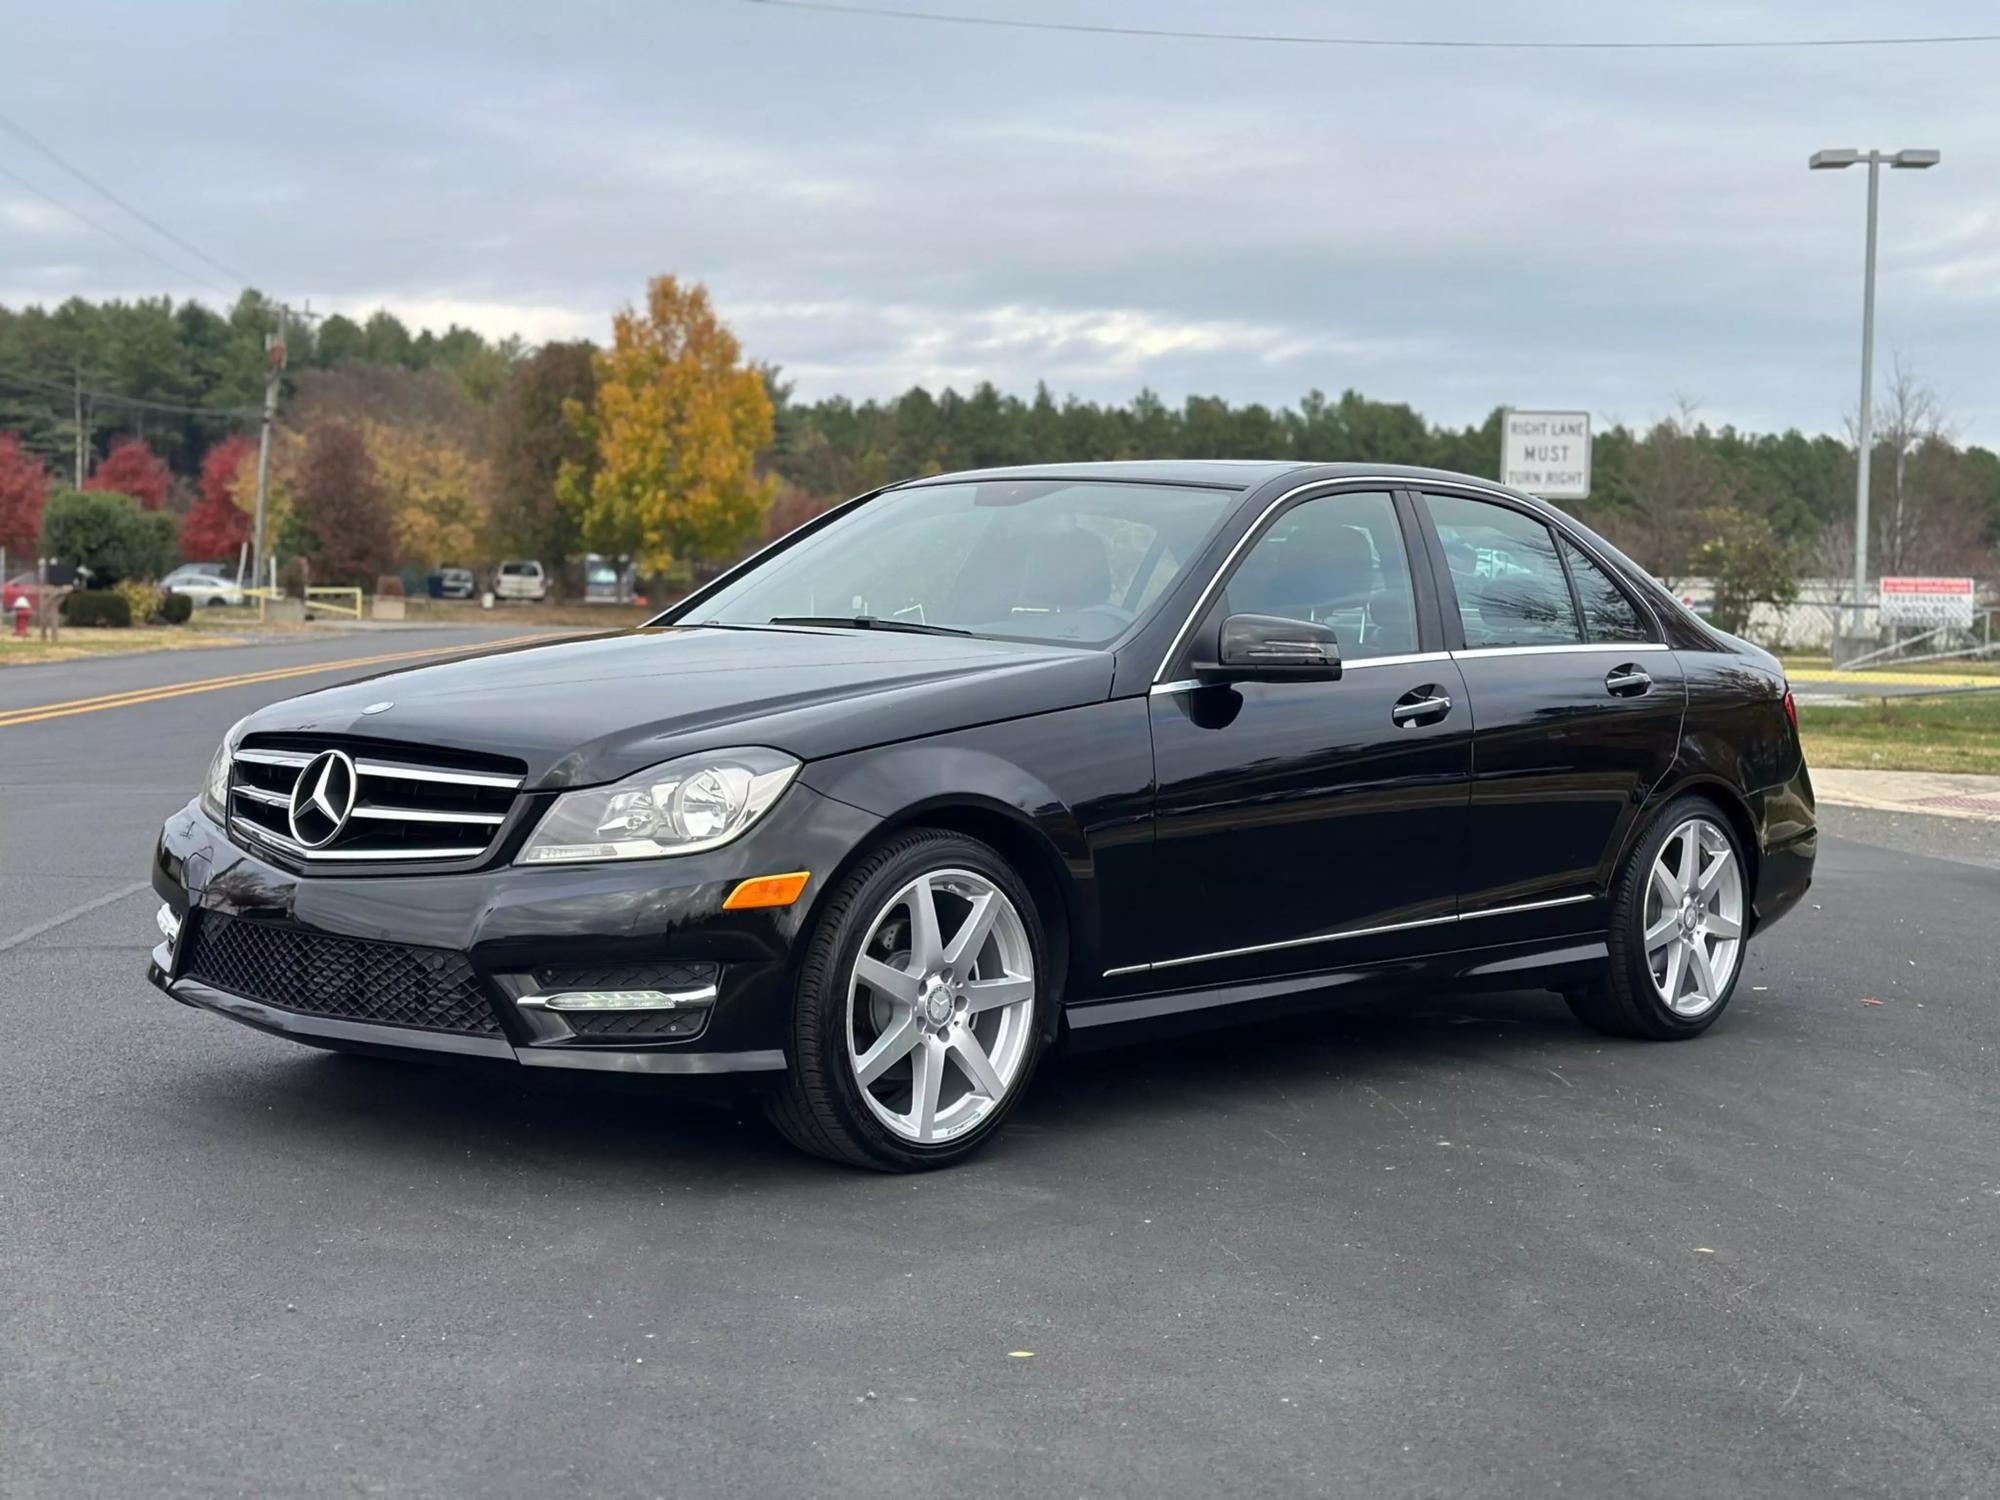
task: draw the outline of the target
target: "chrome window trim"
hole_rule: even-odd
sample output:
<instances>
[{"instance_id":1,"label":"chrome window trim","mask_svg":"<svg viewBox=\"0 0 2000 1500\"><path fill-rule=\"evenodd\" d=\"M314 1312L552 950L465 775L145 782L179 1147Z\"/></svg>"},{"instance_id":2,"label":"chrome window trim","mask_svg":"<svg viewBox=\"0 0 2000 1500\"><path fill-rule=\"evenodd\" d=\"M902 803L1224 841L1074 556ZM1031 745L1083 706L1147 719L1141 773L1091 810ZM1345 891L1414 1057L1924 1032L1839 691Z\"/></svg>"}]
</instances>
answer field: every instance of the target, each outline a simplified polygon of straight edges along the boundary
<instances>
[{"instance_id":1,"label":"chrome window trim","mask_svg":"<svg viewBox=\"0 0 2000 1500\"><path fill-rule=\"evenodd\" d=\"M1396 654L1353 660L1342 660L1342 674L1364 669L1416 665L1446 661L1451 659L1452 653L1444 651ZM1149 689L1149 696L1169 696L1198 689L1204 685L1199 679L1187 678L1164 683L1153 684Z\"/></svg>"},{"instance_id":2,"label":"chrome window trim","mask_svg":"<svg viewBox=\"0 0 2000 1500\"><path fill-rule=\"evenodd\" d=\"M1593 892L1576 895L1460 913L1255 945L1109 969L1105 970L1102 977L1109 978L1181 967L1193 964L1284 950L1321 943L1459 923L1481 918L1517 914L1599 899Z\"/></svg>"},{"instance_id":3,"label":"chrome window trim","mask_svg":"<svg viewBox=\"0 0 2000 1500\"><path fill-rule=\"evenodd\" d=\"M1616 654L1664 652L1670 649L1664 642L1579 642L1570 643L1472 648L1447 653L1456 660L1519 656L1570 654Z\"/></svg>"},{"instance_id":4,"label":"chrome window trim","mask_svg":"<svg viewBox=\"0 0 2000 1500\"><path fill-rule=\"evenodd\" d=\"M1375 668L1417 665L1450 660L1451 652L1442 651L1394 654L1355 660L1342 660L1343 676L1346 672Z\"/></svg>"}]
</instances>

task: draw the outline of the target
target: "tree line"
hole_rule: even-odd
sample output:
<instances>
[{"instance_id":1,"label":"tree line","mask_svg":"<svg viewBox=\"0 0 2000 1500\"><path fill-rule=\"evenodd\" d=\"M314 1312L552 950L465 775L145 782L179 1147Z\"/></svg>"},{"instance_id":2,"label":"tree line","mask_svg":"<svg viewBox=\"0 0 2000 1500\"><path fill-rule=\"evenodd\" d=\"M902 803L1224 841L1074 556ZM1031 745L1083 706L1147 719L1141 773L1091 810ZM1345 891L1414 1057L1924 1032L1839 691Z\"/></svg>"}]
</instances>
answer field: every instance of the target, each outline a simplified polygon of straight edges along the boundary
<instances>
[{"instance_id":1,"label":"tree line","mask_svg":"<svg viewBox=\"0 0 2000 1500\"><path fill-rule=\"evenodd\" d=\"M916 474L1020 463L1170 457L1373 461L1497 476L1500 410L1467 427L1430 422L1409 405L1313 389L1289 407L1194 395L1175 405L1144 389L1124 404L1006 393L985 382L966 392L914 388L891 400L798 399L778 368L752 363L699 286L662 276L615 319L610 343L493 341L465 328L413 332L389 312L292 325L269 495L269 527L280 557L304 559L316 581L358 583L505 556L537 557L556 570L585 549L629 557L668 585L710 572L846 496ZM232 558L247 532L255 485L255 424L275 306L252 290L225 313L163 298L0 310L0 544L19 557L42 545L42 514L72 488L131 496L135 510L174 517L179 552L196 560ZM1593 495L1574 510L1667 580L1711 579L1719 614L1791 592L1799 576L1839 576L1852 549L1853 442L1832 434L1759 434L1707 423L1689 403L1657 421L1599 429L1593 451ZM1880 572L2000 573L2000 456L1955 440L1947 413L1911 372L1897 370L1875 424L1872 555Z\"/></svg>"}]
</instances>

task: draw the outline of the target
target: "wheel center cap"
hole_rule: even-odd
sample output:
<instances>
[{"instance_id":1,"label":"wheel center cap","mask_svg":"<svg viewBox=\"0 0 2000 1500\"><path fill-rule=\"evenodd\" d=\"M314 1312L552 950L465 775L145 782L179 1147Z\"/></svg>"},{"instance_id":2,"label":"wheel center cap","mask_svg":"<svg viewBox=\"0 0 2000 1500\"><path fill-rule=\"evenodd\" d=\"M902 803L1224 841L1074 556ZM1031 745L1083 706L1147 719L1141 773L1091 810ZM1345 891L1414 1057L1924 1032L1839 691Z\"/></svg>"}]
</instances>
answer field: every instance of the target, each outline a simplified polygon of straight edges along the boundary
<instances>
[{"instance_id":1,"label":"wheel center cap","mask_svg":"<svg viewBox=\"0 0 2000 1500\"><path fill-rule=\"evenodd\" d=\"M927 987L923 1005L925 1016L932 1025L941 1027L950 1020L953 1012L953 1003L951 995L940 982L933 980Z\"/></svg>"}]
</instances>

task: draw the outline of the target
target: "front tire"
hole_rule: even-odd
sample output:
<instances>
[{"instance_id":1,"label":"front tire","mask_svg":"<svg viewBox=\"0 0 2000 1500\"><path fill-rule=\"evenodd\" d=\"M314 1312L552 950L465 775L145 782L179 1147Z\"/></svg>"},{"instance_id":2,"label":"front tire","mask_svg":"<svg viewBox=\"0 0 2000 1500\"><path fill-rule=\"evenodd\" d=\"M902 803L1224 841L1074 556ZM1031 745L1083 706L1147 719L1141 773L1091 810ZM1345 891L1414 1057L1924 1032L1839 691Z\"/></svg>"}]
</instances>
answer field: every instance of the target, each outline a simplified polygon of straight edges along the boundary
<instances>
[{"instance_id":1,"label":"front tire","mask_svg":"<svg viewBox=\"0 0 2000 1500\"><path fill-rule=\"evenodd\" d=\"M1728 818L1708 799L1689 795L1669 804L1642 837L1613 887L1606 977L1565 997L1575 1015L1588 1026L1608 1034L1666 1040L1696 1037L1711 1026L1727 1005L1741 973L1749 922L1747 871L1742 849Z\"/></svg>"},{"instance_id":2,"label":"front tire","mask_svg":"<svg viewBox=\"0 0 2000 1500\"><path fill-rule=\"evenodd\" d=\"M769 1100L768 1113L783 1135L809 1153L884 1172L926 1170L963 1160L992 1134L1024 1091L1040 1058L1053 994L1047 943L1032 896L1022 879L994 849L972 838L940 830L917 829L895 836L864 859L830 896L815 922L801 967L784 1082Z\"/></svg>"}]
</instances>

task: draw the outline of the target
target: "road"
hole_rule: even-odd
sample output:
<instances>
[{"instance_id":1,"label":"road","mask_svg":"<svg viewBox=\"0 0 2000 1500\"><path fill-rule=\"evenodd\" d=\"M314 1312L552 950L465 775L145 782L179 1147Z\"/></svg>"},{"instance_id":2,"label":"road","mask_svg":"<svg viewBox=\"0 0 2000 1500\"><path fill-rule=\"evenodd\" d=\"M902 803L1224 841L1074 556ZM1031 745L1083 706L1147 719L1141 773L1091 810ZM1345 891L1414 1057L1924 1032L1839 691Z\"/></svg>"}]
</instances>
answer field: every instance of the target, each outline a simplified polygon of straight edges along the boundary
<instances>
[{"instance_id":1,"label":"road","mask_svg":"<svg viewBox=\"0 0 2000 1500\"><path fill-rule=\"evenodd\" d=\"M1583 1033L1546 994L1408 1003L1055 1062L991 1149L958 1171L913 1179L857 1175L794 1155L753 1117L586 1081L326 1057L170 1004L142 980L155 902L139 888L156 824L190 794L223 728L253 705L333 674L281 679L0 726L0 1494L10 1497L272 1495L1634 1495L1991 1495L2000 1485L2000 1026L1992 953L2000 870L1966 825L1890 840L1886 821L1836 810L1810 902L1756 945L1731 1013L1690 1045L1615 1043ZM125 690L148 672L205 678L470 640L467 631L8 672L0 710Z\"/></svg>"}]
</instances>

